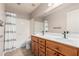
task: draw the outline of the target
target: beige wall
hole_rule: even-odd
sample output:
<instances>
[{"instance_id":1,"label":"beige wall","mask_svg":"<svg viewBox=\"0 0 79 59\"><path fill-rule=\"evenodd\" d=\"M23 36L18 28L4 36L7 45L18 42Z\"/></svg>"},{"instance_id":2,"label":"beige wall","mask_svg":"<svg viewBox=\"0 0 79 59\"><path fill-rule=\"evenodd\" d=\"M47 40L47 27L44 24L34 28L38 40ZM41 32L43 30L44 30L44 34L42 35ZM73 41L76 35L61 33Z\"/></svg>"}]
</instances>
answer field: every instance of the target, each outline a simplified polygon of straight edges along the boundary
<instances>
[{"instance_id":1,"label":"beige wall","mask_svg":"<svg viewBox=\"0 0 79 59\"><path fill-rule=\"evenodd\" d=\"M45 19L48 19L48 30L49 32L53 32L58 33L58 32L62 33L63 31L67 30L67 13L73 10L79 9L79 3L73 3L69 4L64 4L58 7L51 11L51 14L45 17ZM52 27L61 27L61 29L55 29Z\"/></svg>"}]
</instances>

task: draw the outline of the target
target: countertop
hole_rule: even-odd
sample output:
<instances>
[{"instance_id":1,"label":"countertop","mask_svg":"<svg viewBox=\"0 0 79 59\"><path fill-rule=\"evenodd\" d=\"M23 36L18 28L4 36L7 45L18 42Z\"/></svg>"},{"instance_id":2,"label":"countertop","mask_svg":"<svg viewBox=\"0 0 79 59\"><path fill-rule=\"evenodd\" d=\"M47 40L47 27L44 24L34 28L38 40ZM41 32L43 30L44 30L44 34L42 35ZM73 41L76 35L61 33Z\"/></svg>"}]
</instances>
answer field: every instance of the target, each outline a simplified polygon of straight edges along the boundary
<instances>
[{"instance_id":1,"label":"countertop","mask_svg":"<svg viewBox=\"0 0 79 59\"><path fill-rule=\"evenodd\" d=\"M49 40L58 42L64 44L69 45L74 47L79 48L79 39L71 38L66 39L61 36L49 35L44 35L36 34L32 34L32 36L34 36L42 38Z\"/></svg>"}]
</instances>

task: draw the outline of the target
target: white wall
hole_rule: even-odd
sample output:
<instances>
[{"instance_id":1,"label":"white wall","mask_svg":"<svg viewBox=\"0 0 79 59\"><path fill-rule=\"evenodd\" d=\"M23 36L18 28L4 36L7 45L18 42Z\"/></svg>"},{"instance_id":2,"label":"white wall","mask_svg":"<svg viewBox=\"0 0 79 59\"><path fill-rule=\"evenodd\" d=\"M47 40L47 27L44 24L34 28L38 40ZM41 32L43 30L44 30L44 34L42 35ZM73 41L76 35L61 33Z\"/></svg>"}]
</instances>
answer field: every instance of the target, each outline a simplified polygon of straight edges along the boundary
<instances>
[{"instance_id":1,"label":"white wall","mask_svg":"<svg viewBox=\"0 0 79 59\"><path fill-rule=\"evenodd\" d=\"M30 20L27 18L22 18L18 17L16 21L16 38L17 36L16 40L17 39L16 43L16 47L19 48L23 46L24 46L24 44L29 42L30 40ZM28 48L29 48L29 47L28 46Z\"/></svg>"},{"instance_id":2,"label":"white wall","mask_svg":"<svg viewBox=\"0 0 79 59\"><path fill-rule=\"evenodd\" d=\"M3 27L0 27L0 37L2 34L3 37L0 38L0 54L1 56L3 51L4 45L3 47L4 43L4 25ZM0 21L1 19L4 23L5 21L5 11L4 4L0 4Z\"/></svg>"}]
</instances>

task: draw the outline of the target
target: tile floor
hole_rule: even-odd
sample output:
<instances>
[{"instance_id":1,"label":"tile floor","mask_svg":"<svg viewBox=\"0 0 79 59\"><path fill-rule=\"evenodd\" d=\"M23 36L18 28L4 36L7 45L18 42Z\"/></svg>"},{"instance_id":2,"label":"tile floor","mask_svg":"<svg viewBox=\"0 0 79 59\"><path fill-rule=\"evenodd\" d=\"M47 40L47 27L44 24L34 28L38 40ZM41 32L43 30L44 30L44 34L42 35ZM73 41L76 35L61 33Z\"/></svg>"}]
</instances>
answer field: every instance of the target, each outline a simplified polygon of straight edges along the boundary
<instances>
[{"instance_id":1,"label":"tile floor","mask_svg":"<svg viewBox=\"0 0 79 59\"><path fill-rule=\"evenodd\" d=\"M24 48L20 48L22 49L17 49L14 51L5 53L4 55L7 56L33 56L33 55L30 49L28 50Z\"/></svg>"}]
</instances>

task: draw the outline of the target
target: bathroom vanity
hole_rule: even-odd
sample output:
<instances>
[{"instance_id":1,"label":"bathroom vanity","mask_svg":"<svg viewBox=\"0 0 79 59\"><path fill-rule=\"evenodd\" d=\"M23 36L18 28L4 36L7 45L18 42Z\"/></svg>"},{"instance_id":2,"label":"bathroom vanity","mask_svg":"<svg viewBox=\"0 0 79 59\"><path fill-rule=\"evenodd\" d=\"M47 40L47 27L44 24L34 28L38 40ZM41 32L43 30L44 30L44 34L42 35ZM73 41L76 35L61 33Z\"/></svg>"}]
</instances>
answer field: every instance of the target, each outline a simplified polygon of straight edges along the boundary
<instances>
[{"instance_id":1,"label":"bathroom vanity","mask_svg":"<svg viewBox=\"0 0 79 59\"><path fill-rule=\"evenodd\" d=\"M78 41L69 40L65 39L62 39L58 38L60 39L56 38L51 37L53 38L51 38L40 35L33 35L31 36L32 42L32 53L37 56L79 56L79 47L78 43L79 45Z\"/></svg>"}]
</instances>

